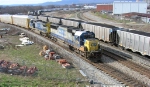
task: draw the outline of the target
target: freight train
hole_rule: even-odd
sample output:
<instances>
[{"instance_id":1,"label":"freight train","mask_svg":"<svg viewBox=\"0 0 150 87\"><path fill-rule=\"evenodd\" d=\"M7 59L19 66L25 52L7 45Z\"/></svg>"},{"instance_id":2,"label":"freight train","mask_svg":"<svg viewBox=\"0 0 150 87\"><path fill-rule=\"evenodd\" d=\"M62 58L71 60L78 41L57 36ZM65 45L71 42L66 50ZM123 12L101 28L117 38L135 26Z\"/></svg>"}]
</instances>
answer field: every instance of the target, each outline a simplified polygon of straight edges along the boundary
<instances>
[{"instance_id":1,"label":"freight train","mask_svg":"<svg viewBox=\"0 0 150 87\"><path fill-rule=\"evenodd\" d=\"M142 55L146 55L150 56L150 34L145 32L135 30L131 29L127 29L121 28L114 26L106 24L98 23L85 22L85 21L73 19L67 19L58 17L44 16L32 16L33 20L35 21L32 25L36 24L36 20L39 20L43 23L40 23L43 25L50 22L50 23L54 23L61 26L68 26L67 30L69 33L70 28L68 27L73 27L75 29L70 32L72 32L76 29L75 28L82 30L81 29L92 32L95 34L95 38L97 38L97 39L105 42L114 45L121 47L124 49L129 49L133 51L134 52L138 52L142 54ZM7 19L3 19L3 17L0 17L0 20L3 22L13 24L13 20L12 22L13 16L10 17L7 17ZM41 31L39 32L42 34L50 35L51 36L49 33L52 31L53 33L53 29L49 30L51 31L44 30L46 31L45 33ZM31 21L30 23L29 21L29 25L31 25ZM54 35L52 36L54 39L55 41ZM56 29L57 31L57 28Z\"/></svg>"},{"instance_id":2,"label":"freight train","mask_svg":"<svg viewBox=\"0 0 150 87\"><path fill-rule=\"evenodd\" d=\"M47 20L44 20L40 17L42 16L35 16L39 19L44 21L48 21L52 23L58 23L62 25L71 26L78 28L79 28L90 31L94 33L95 33L95 37L98 39L110 44L115 45L122 48L123 49L128 49L133 51L134 52L139 52L140 54L150 56L150 33L146 33L146 32L139 31L132 29L127 29L121 28L114 26L106 24L100 23L96 23L86 22L81 20L71 19L60 18L54 17L47 17Z\"/></svg>"},{"instance_id":3,"label":"freight train","mask_svg":"<svg viewBox=\"0 0 150 87\"><path fill-rule=\"evenodd\" d=\"M22 27L40 34L50 38L51 39L55 41L61 41L66 44L67 44L69 48L82 56L93 60L94 61L99 61L101 57L101 52L99 42L99 40L95 38L95 34L93 32L85 30L71 26L59 25L61 24L60 20L56 20L58 19L58 17L54 17L50 20L55 22L53 23L51 23L47 21L48 19L48 17L38 17L42 19L42 20L37 19L37 17L30 16L24 15L26 16L20 15L0 15L0 21L6 23L11 24ZM43 21L44 20L46 21Z\"/></svg>"}]
</instances>

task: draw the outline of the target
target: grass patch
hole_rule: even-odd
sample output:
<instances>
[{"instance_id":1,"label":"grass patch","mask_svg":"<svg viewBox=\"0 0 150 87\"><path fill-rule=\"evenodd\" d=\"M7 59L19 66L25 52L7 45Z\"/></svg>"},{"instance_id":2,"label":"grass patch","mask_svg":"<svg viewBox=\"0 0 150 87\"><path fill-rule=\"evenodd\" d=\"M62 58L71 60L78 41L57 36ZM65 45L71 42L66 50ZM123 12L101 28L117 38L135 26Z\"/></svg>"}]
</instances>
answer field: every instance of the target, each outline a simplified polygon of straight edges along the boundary
<instances>
[{"instance_id":1,"label":"grass patch","mask_svg":"<svg viewBox=\"0 0 150 87\"><path fill-rule=\"evenodd\" d=\"M42 48L37 44L33 44L35 45L24 46L20 48L16 49L14 49L14 47L10 45L9 48L10 49L0 50L0 60L4 59L5 60L13 62L18 63L21 65L27 65L28 67L32 66L36 66L38 70L37 73L32 76L22 76L12 75L1 73L0 74L0 87L25 87L23 86L30 87L36 87L34 86L43 87L76 87L77 85L75 81L77 79L81 79L83 78L75 68L71 69L63 69L56 61L52 60L46 61L44 58L44 57L39 56L39 53ZM17 36L9 36L3 38L8 39L8 41L14 44L20 44L19 37ZM79 87L84 87L85 84L83 83L79 84L78 83Z\"/></svg>"}]
</instances>

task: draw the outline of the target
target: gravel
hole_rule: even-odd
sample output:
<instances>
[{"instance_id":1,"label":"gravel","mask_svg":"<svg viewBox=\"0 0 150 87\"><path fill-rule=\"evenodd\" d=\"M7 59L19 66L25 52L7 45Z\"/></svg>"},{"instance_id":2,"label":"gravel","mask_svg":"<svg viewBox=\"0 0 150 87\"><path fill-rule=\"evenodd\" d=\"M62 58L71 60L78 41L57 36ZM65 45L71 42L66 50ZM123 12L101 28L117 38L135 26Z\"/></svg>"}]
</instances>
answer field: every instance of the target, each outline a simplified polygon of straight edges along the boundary
<instances>
[{"instance_id":1,"label":"gravel","mask_svg":"<svg viewBox=\"0 0 150 87\"><path fill-rule=\"evenodd\" d=\"M133 77L142 82L149 85L150 87L150 80L147 76L143 75L142 75L139 73L135 71L134 71L131 69L125 66L120 63L119 63L116 61L106 56L105 55L102 59L103 62L108 64L109 65L110 65L125 73L132 77Z\"/></svg>"},{"instance_id":2,"label":"gravel","mask_svg":"<svg viewBox=\"0 0 150 87\"><path fill-rule=\"evenodd\" d=\"M113 47L108 45L104 43L101 43L101 45L107 48L110 48L110 51L115 53L117 52L117 53L124 56L124 55L128 55L130 57L125 57L126 59L136 63L146 68L150 69L150 61L147 60L142 58L142 57L131 54L130 52L125 52L127 51L122 50L118 47ZM116 51L116 52L114 51L115 49ZM111 51L111 50L112 50L113 51Z\"/></svg>"},{"instance_id":3,"label":"gravel","mask_svg":"<svg viewBox=\"0 0 150 87\"><path fill-rule=\"evenodd\" d=\"M95 20L95 22L104 23L114 25L121 27L122 27L121 24L123 23L117 23L110 21L111 20L101 18L94 15L90 12L87 12L83 13L84 16L93 20Z\"/></svg>"}]
</instances>

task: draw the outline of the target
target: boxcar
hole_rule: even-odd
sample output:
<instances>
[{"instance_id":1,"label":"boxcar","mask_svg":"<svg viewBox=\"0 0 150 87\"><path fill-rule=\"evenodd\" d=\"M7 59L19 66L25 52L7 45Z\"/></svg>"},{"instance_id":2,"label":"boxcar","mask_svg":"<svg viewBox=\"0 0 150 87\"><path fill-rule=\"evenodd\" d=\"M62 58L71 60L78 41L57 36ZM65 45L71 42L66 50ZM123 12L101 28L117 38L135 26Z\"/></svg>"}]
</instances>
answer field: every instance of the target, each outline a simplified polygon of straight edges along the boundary
<instances>
[{"instance_id":1,"label":"boxcar","mask_svg":"<svg viewBox=\"0 0 150 87\"><path fill-rule=\"evenodd\" d=\"M13 20L13 24L18 26L23 27L29 29L29 24L30 20L32 17L31 16L23 15L14 15L12 16Z\"/></svg>"},{"instance_id":2,"label":"boxcar","mask_svg":"<svg viewBox=\"0 0 150 87\"><path fill-rule=\"evenodd\" d=\"M12 19L12 15L0 15L0 21L6 23L12 24L13 23Z\"/></svg>"}]
</instances>

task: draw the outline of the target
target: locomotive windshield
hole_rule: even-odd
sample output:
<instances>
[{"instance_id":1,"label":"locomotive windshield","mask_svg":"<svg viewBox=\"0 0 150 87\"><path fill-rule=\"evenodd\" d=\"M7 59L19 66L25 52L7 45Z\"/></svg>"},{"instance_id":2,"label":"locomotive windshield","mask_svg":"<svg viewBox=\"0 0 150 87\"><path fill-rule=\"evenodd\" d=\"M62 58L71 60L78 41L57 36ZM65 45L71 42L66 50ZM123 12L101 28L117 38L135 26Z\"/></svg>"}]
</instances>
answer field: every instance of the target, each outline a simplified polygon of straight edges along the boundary
<instances>
[{"instance_id":1,"label":"locomotive windshield","mask_svg":"<svg viewBox=\"0 0 150 87\"><path fill-rule=\"evenodd\" d=\"M92 43L91 46L97 46L97 43Z\"/></svg>"},{"instance_id":2,"label":"locomotive windshield","mask_svg":"<svg viewBox=\"0 0 150 87\"><path fill-rule=\"evenodd\" d=\"M95 38L95 35L92 33L87 33L85 34L84 35L84 39L93 38Z\"/></svg>"}]
</instances>

